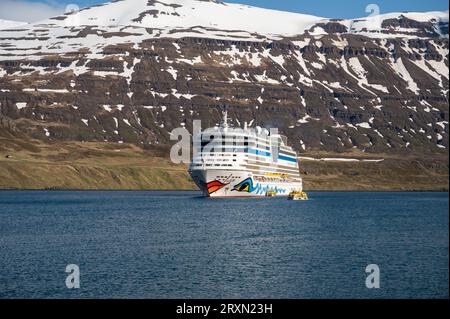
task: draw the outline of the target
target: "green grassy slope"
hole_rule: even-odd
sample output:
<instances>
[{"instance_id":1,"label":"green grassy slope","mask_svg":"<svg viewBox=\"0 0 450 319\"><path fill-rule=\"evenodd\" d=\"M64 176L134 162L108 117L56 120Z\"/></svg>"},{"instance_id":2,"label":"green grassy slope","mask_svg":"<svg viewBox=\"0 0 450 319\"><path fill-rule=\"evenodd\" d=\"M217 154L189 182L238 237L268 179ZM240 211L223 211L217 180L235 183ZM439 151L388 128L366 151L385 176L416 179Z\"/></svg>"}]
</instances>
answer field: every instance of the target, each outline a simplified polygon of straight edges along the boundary
<instances>
[{"instance_id":1,"label":"green grassy slope","mask_svg":"<svg viewBox=\"0 0 450 319\"><path fill-rule=\"evenodd\" d=\"M35 140L27 140L9 135L0 135L0 189L109 189L113 190L126 189L177 190L196 189L187 172L187 166L172 164L167 156L168 148L155 148L147 151L133 145L109 143L87 143L73 142L48 144ZM307 190L377 190L384 191L393 190L398 191L443 190L448 191L448 158L389 157L379 154L371 158L386 158L381 162L346 162L305 160L301 162L301 171ZM315 157L337 157L336 154L311 154ZM339 154L351 158L367 156L363 154Z\"/></svg>"}]
</instances>

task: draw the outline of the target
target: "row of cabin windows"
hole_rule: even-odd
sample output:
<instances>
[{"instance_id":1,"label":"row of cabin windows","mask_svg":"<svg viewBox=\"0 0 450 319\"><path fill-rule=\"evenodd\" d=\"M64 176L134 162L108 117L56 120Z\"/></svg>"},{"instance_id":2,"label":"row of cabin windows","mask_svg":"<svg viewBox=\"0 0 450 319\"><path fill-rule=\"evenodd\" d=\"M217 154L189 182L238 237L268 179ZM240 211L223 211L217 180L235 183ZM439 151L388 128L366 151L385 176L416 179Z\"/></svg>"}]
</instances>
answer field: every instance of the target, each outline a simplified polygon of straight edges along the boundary
<instances>
[{"instance_id":1,"label":"row of cabin windows","mask_svg":"<svg viewBox=\"0 0 450 319\"><path fill-rule=\"evenodd\" d=\"M201 154L203 155L201 156L216 157L214 156L221 157L229 157L234 156L232 157L237 157L237 154L217 154L210 152L208 153Z\"/></svg>"},{"instance_id":2,"label":"row of cabin windows","mask_svg":"<svg viewBox=\"0 0 450 319\"><path fill-rule=\"evenodd\" d=\"M197 164L193 165L196 167L209 166L207 167L214 166L224 166L231 167L234 165L230 164L213 164L215 165L211 164ZM235 158L234 160L233 158L233 162L236 162Z\"/></svg>"},{"instance_id":3,"label":"row of cabin windows","mask_svg":"<svg viewBox=\"0 0 450 319\"><path fill-rule=\"evenodd\" d=\"M236 138L232 139L231 143L230 138L226 139L224 135L223 135L221 140L222 142L222 146L235 146L242 145L245 147L250 147L248 146L257 147L263 149L270 150L270 146L264 143L257 143L254 141L249 142L249 138L248 137L244 137L243 139L243 143L241 143L241 138L238 145ZM201 145L201 149L203 150L206 146L211 144L215 146L216 145L220 145L219 143L215 142L215 140L214 136L210 136L210 139L207 141L202 140Z\"/></svg>"},{"instance_id":4,"label":"row of cabin windows","mask_svg":"<svg viewBox=\"0 0 450 319\"><path fill-rule=\"evenodd\" d=\"M205 160L204 158L204 161L213 162L229 162L232 160L226 159L213 159L209 158L211 159L207 159ZM235 162L238 160L234 159L231 161Z\"/></svg>"},{"instance_id":5,"label":"row of cabin windows","mask_svg":"<svg viewBox=\"0 0 450 319\"><path fill-rule=\"evenodd\" d=\"M204 147L208 145L228 145L239 146L237 145L244 146L251 146L256 147L254 146L264 149L270 149L270 146L267 144L258 143L245 141L238 143L238 142L234 140L232 141L222 140L220 144L218 141L203 141L201 142L201 146ZM199 144L197 141L195 144Z\"/></svg>"},{"instance_id":6,"label":"row of cabin windows","mask_svg":"<svg viewBox=\"0 0 450 319\"><path fill-rule=\"evenodd\" d=\"M232 165L230 164L226 165L216 164L212 165L214 164L206 164L204 165L198 164L194 166L197 167L204 167L202 166L209 167L232 167Z\"/></svg>"},{"instance_id":7,"label":"row of cabin windows","mask_svg":"<svg viewBox=\"0 0 450 319\"><path fill-rule=\"evenodd\" d=\"M241 152L245 153L249 153L250 148L248 147L241 148L231 147L221 147L215 146L211 148L208 153L204 153L206 154L221 153L237 153ZM204 152L204 148L202 146L201 152ZM265 150L268 152L271 150L269 149ZM236 156L236 154L233 155Z\"/></svg>"}]
</instances>

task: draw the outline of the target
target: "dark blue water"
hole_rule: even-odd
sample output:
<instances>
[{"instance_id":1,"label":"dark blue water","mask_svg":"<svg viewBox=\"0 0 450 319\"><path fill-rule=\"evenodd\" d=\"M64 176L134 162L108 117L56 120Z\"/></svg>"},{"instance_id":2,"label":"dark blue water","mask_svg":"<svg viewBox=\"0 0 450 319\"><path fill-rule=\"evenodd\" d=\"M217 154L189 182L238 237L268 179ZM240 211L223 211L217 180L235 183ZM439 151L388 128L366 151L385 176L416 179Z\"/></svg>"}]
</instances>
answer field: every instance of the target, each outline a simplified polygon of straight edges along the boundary
<instances>
[{"instance_id":1,"label":"dark blue water","mask_svg":"<svg viewBox=\"0 0 450 319\"><path fill-rule=\"evenodd\" d=\"M327 298L448 298L448 255L449 249L448 226L448 193L312 193L309 202L298 202L279 199L212 200L200 198L196 192L58 192L4 191L0 194L0 298L99 298ZM81 275L81 289L69 290L65 285L67 264L79 264ZM365 267L370 264L378 264L381 271L381 289L367 290Z\"/></svg>"}]
</instances>

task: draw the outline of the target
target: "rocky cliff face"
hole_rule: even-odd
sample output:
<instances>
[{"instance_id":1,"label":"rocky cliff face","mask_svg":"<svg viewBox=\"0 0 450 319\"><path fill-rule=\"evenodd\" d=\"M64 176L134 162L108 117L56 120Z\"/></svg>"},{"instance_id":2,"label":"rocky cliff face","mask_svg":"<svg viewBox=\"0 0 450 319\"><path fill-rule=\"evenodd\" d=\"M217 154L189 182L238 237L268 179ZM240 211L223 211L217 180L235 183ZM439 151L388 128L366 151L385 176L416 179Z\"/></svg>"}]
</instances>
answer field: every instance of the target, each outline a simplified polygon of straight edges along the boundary
<instances>
[{"instance_id":1,"label":"rocky cliff face","mask_svg":"<svg viewBox=\"0 0 450 319\"><path fill-rule=\"evenodd\" d=\"M203 119L203 127L217 125L220 119L219 106L230 105L230 114L236 125L246 122L265 127L277 127L290 139L290 143L300 152L315 150L341 152L353 149L377 153L447 153L449 121L448 12L393 14L354 20L332 20L211 1L190 0L138 1L122 0L33 24L0 30L0 109L2 129L13 129L43 140L109 141L131 143L144 146L169 143L169 133L173 128L183 126L190 128L194 119Z\"/></svg>"}]
</instances>

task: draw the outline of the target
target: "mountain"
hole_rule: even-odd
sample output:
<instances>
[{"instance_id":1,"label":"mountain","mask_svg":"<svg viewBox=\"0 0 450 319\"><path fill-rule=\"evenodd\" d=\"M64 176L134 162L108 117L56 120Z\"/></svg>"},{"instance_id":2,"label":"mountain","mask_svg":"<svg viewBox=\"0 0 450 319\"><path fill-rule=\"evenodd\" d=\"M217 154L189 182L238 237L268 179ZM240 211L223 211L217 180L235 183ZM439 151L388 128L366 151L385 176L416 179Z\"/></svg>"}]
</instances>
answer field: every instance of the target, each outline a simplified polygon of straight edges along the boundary
<instances>
[{"instance_id":1,"label":"mountain","mask_svg":"<svg viewBox=\"0 0 450 319\"><path fill-rule=\"evenodd\" d=\"M449 61L448 12L406 13L392 13L352 20L325 18L205 0L123 0L92 7L32 24L13 26L0 30L0 128L45 141L101 141L136 144L144 147L169 144L169 131L180 126L191 128L192 119L203 119L203 127L217 124L220 119L219 106L230 105L230 117L237 123L246 122L266 127L276 126L290 139L290 143L301 153L324 151L332 153L355 151L380 154L447 154L449 145L448 130Z\"/></svg>"}]
</instances>

